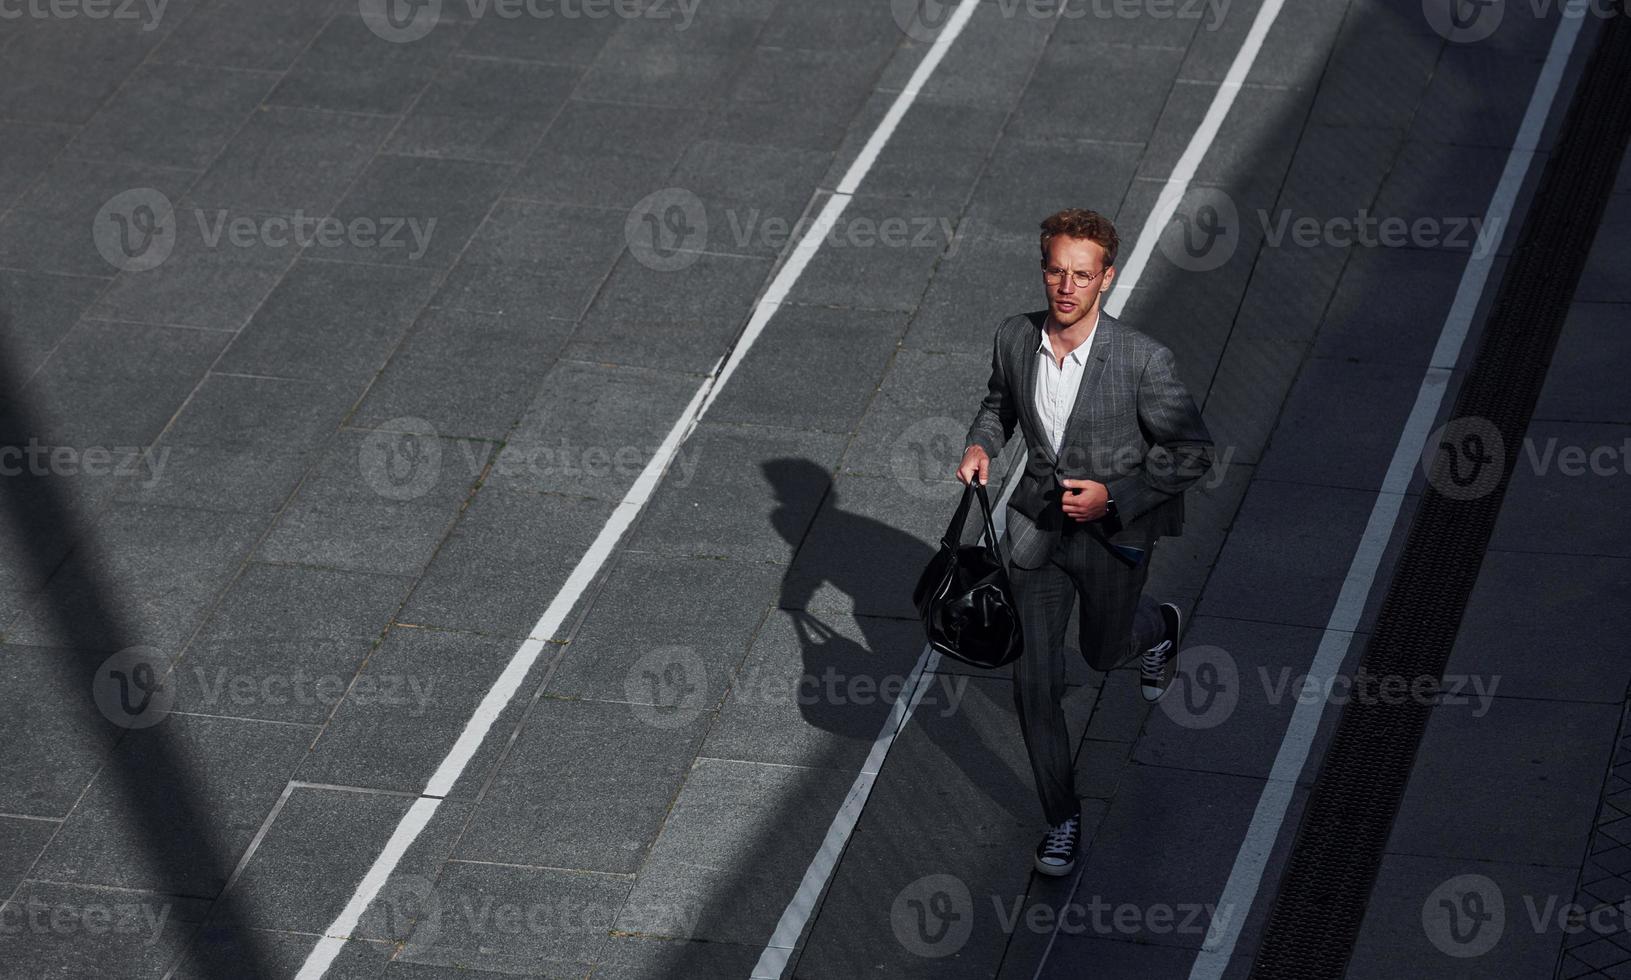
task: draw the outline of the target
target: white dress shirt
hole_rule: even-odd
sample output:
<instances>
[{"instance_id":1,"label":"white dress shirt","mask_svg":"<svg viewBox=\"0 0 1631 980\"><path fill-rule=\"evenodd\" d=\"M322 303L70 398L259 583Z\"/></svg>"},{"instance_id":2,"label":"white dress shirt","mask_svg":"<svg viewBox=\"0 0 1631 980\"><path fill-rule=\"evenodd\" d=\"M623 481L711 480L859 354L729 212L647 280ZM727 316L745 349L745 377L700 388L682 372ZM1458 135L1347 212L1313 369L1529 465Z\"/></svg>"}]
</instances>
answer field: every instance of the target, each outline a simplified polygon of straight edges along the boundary
<instances>
[{"instance_id":1,"label":"white dress shirt","mask_svg":"<svg viewBox=\"0 0 1631 980\"><path fill-rule=\"evenodd\" d=\"M1051 349L1048 330L1044 329L1036 352L1039 362L1034 392L1034 405L1056 457L1060 450L1066 424L1075 404L1093 343L1097 334L1097 323L1087 339L1064 357L1062 365L1056 361Z\"/></svg>"}]
</instances>

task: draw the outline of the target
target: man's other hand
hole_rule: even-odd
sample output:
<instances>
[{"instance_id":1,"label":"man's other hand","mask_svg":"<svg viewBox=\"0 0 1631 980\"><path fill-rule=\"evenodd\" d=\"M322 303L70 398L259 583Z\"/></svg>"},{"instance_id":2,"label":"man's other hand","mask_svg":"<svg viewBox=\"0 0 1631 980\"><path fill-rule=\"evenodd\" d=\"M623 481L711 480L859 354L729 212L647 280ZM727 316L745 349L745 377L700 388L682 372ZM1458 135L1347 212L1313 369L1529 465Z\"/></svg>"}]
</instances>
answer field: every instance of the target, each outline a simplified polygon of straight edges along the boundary
<instances>
[{"instance_id":1,"label":"man's other hand","mask_svg":"<svg viewBox=\"0 0 1631 980\"><path fill-rule=\"evenodd\" d=\"M1107 512L1109 494L1106 485L1095 481L1082 479L1064 479L1059 482L1064 489L1061 495L1061 505L1066 516L1081 522L1101 519Z\"/></svg>"},{"instance_id":2,"label":"man's other hand","mask_svg":"<svg viewBox=\"0 0 1631 980\"><path fill-rule=\"evenodd\" d=\"M977 476L980 484L985 485L988 481L990 459L986 451L981 446L971 446L966 450L958 467L956 473L958 480L967 485L973 477Z\"/></svg>"}]
</instances>

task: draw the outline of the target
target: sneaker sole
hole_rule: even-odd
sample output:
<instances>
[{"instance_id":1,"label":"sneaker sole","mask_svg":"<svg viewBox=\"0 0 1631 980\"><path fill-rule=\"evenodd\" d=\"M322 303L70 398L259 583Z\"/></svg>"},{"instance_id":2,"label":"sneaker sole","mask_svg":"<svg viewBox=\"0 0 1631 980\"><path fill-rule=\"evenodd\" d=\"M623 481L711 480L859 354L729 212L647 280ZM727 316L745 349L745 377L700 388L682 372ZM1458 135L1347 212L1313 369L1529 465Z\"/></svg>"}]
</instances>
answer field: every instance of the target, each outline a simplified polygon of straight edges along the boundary
<instances>
[{"instance_id":1,"label":"sneaker sole","mask_svg":"<svg viewBox=\"0 0 1631 980\"><path fill-rule=\"evenodd\" d=\"M1036 871L1044 876L1055 877L1062 877L1068 875L1074 870L1076 861L1072 861L1069 865L1058 866L1045 864L1039 860L1034 859L1033 864Z\"/></svg>"},{"instance_id":2,"label":"sneaker sole","mask_svg":"<svg viewBox=\"0 0 1631 980\"><path fill-rule=\"evenodd\" d=\"M1164 624L1168 627L1166 638L1172 641L1172 652L1168 662L1170 672L1174 675L1182 622L1182 611L1173 603L1164 603L1160 606ZM1141 685L1141 692L1145 701L1151 704L1159 701L1170 687L1172 676L1166 676L1167 685L1157 689Z\"/></svg>"}]
</instances>

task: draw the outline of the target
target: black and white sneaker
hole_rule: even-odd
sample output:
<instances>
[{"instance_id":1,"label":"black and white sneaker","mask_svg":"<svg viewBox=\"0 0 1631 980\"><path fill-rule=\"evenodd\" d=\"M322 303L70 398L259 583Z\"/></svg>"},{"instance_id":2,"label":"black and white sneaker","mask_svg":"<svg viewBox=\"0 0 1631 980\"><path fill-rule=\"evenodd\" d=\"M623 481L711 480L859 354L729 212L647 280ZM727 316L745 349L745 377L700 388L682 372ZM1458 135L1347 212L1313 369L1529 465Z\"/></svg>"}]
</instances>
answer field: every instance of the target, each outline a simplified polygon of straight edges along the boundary
<instances>
[{"instance_id":1,"label":"black and white sneaker","mask_svg":"<svg viewBox=\"0 0 1631 980\"><path fill-rule=\"evenodd\" d=\"M1160 609L1165 628L1163 640L1143 653L1141 664L1141 689L1144 699L1148 702L1157 701L1164 695L1176 673L1178 648L1181 624L1181 612L1174 603L1162 603Z\"/></svg>"},{"instance_id":2,"label":"black and white sneaker","mask_svg":"<svg viewBox=\"0 0 1631 980\"><path fill-rule=\"evenodd\" d=\"M1061 876L1069 874L1075 867L1080 843L1080 818L1078 814L1051 829L1046 833L1036 849L1034 865L1037 871L1047 876Z\"/></svg>"}]
</instances>

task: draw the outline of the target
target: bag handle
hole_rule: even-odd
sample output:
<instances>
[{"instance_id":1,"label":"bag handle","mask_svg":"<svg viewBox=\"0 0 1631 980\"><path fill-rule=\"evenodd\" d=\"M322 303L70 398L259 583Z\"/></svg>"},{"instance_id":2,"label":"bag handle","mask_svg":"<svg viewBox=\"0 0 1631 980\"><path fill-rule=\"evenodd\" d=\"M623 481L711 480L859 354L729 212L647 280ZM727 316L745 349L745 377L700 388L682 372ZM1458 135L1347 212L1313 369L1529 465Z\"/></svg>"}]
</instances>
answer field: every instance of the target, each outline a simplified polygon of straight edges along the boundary
<instances>
[{"instance_id":1,"label":"bag handle","mask_svg":"<svg viewBox=\"0 0 1631 980\"><path fill-rule=\"evenodd\" d=\"M985 485L975 477L966 484L963 496L941 542L955 551L960 541L962 529L967 517L971 499L977 496L980 504L989 547L995 551L998 547L998 537L994 527L991 509Z\"/></svg>"}]
</instances>

